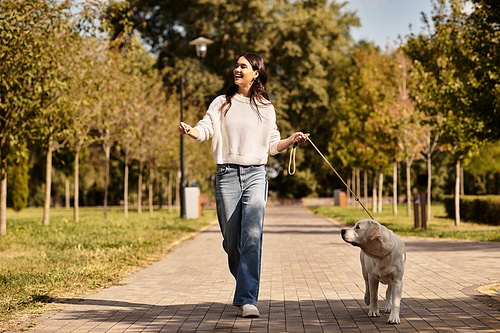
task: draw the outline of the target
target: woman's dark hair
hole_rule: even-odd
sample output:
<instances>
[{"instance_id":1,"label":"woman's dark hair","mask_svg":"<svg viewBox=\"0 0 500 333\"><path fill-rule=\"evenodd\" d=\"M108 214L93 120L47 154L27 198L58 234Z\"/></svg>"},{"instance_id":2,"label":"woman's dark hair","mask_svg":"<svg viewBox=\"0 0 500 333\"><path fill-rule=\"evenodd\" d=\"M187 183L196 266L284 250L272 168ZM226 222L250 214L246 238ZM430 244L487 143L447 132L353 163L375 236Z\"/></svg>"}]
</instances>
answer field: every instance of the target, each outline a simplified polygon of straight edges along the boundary
<instances>
[{"instance_id":1,"label":"woman's dark hair","mask_svg":"<svg viewBox=\"0 0 500 333\"><path fill-rule=\"evenodd\" d=\"M252 108L261 119L261 115L259 111L257 102L266 105L272 105L270 98L265 87L268 79L263 59L259 55L251 53L244 53L237 58L244 57L250 64L253 70L260 72L253 82L250 91L250 103ZM221 106L221 110L224 112L224 116L226 115L231 106L231 100L238 90L238 87L234 82L228 89L226 93L226 99Z\"/></svg>"}]
</instances>

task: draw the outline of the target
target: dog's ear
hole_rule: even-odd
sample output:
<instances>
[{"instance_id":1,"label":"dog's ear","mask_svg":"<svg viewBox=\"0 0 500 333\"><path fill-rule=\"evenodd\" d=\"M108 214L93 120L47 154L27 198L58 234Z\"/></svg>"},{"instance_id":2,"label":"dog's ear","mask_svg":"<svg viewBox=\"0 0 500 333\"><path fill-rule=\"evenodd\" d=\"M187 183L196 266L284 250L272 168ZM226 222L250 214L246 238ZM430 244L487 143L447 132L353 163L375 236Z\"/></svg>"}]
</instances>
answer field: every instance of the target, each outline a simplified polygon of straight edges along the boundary
<instances>
[{"instance_id":1,"label":"dog's ear","mask_svg":"<svg viewBox=\"0 0 500 333\"><path fill-rule=\"evenodd\" d=\"M382 236L381 226L377 223L372 221L363 235L363 243L367 244Z\"/></svg>"}]
</instances>

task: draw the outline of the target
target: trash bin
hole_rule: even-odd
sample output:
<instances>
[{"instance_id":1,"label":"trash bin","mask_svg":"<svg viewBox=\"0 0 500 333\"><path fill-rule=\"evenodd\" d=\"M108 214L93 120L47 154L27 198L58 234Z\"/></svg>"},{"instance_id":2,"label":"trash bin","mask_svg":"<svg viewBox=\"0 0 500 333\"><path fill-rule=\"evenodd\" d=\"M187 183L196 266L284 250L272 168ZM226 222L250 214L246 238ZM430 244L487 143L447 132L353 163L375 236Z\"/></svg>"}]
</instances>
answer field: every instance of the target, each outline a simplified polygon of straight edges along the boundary
<instances>
[{"instance_id":1,"label":"trash bin","mask_svg":"<svg viewBox=\"0 0 500 333\"><path fill-rule=\"evenodd\" d=\"M346 206L346 193L343 191L339 189L335 189L337 190L334 190L334 205L338 206L342 206L342 207Z\"/></svg>"},{"instance_id":2,"label":"trash bin","mask_svg":"<svg viewBox=\"0 0 500 333\"><path fill-rule=\"evenodd\" d=\"M200 206L200 202L199 198L200 194L200 189L197 187L186 187L185 190L185 201L186 215L186 219L196 219L201 218L200 213L201 211Z\"/></svg>"}]
</instances>

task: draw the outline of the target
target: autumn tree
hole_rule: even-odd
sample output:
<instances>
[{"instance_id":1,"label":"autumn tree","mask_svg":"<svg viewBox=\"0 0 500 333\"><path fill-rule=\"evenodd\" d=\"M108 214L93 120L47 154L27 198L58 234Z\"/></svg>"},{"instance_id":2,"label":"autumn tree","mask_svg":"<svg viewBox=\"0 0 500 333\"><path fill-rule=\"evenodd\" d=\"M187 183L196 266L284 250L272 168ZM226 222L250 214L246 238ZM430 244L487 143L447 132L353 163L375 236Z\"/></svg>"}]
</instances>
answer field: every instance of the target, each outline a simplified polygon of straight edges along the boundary
<instances>
[{"instance_id":1,"label":"autumn tree","mask_svg":"<svg viewBox=\"0 0 500 333\"><path fill-rule=\"evenodd\" d=\"M404 123L404 107L399 88L401 75L398 69L399 63L394 53L389 50L382 54L379 49L368 43L360 43L353 56L354 63L356 69L351 76L341 100L344 112L338 116L341 121L338 125L337 153L345 162L354 166L372 170L373 174L373 212L381 211L382 197L383 171L393 165L393 174L397 176L397 164L401 154L399 147L402 140L402 127ZM397 178L394 178L394 204L397 204ZM393 214L397 214L396 208Z\"/></svg>"}]
</instances>

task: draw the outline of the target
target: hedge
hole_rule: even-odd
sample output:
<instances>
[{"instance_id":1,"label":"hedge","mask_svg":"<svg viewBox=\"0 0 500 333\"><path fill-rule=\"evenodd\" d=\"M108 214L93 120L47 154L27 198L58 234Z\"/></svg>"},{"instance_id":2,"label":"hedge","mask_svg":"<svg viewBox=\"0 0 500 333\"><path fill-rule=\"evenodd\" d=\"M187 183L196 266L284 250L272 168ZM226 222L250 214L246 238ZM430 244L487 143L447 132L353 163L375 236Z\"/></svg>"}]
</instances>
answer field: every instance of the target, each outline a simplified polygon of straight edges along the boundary
<instances>
[{"instance_id":1,"label":"hedge","mask_svg":"<svg viewBox=\"0 0 500 333\"><path fill-rule=\"evenodd\" d=\"M492 225L500 225L500 195L475 196L471 195L460 196L460 214L461 220L487 224ZM455 200L454 196L446 196L443 200L448 218L455 219Z\"/></svg>"}]
</instances>

